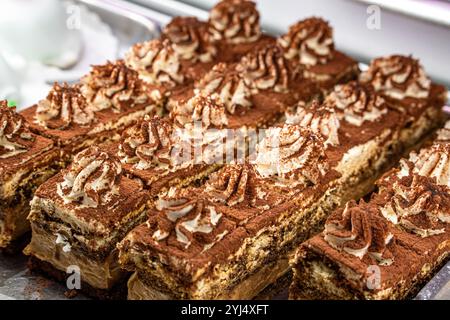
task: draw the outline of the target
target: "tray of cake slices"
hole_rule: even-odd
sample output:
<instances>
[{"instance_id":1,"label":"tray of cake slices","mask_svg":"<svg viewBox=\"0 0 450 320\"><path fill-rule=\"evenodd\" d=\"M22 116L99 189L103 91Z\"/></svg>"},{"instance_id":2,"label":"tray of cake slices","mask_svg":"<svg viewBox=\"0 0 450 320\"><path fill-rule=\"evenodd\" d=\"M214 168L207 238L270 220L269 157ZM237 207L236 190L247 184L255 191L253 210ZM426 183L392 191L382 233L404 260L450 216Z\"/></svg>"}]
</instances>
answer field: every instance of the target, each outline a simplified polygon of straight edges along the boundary
<instances>
[{"instance_id":1,"label":"tray of cake slices","mask_svg":"<svg viewBox=\"0 0 450 320\"><path fill-rule=\"evenodd\" d=\"M95 65L75 83L55 83L43 99L18 112L1 101L0 168L0 298L7 299L268 299L444 299L449 297L450 191L450 122L446 122L447 88L431 80L419 61L410 56L394 55L375 58L363 72L356 60L334 48L333 27L323 19L316 17L298 21L277 38L261 31L256 3L247 0L219 1L210 11L208 20L180 16L161 24L161 35L137 42L119 59Z\"/></svg>"}]
</instances>

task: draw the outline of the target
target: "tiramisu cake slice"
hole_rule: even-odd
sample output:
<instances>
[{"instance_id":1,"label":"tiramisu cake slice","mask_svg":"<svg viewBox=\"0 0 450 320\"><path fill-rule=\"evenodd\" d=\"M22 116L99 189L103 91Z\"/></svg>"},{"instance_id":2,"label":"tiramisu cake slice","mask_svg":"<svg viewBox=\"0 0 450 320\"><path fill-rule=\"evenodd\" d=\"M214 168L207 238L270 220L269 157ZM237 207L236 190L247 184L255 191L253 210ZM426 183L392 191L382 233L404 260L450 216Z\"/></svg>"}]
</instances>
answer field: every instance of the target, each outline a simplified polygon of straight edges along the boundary
<instances>
[{"instance_id":1,"label":"tiramisu cake slice","mask_svg":"<svg viewBox=\"0 0 450 320\"><path fill-rule=\"evenodd\" d=\"M227 130L228 120L225 107L221 102L209 96L198 94L182 105L178 105L168 118L147 117L136 125L126 130L122 135L121 142L111 147L110 151L119 157L125 170L129 175L142 181L151 194L155 196L159 193L165 191L174 186L186 186L194 181L201 180L224 164L230 156L232 160L239 154L245 158L246 138L246 129Z\"/></svg>"},{"instance_id":2,"label":"tiramisu cake slice","mask_svg":"<svg viewBox=\"0 0 450 320\"><path fill-rule=\"evenodd\" d=\"M302 244L291 263L294 271L294 279L290 289L290 298L297 299L402 299L413 297L421 287L448 259L450 250L450 145L449 123L447 128L440 131L434 143L418 153L412 152L408 160L402 160L400 167L387 174L378 182L379 190L378 194L374 195L368 204L351 202L342 209L337 210L326 222L325 231Z\"/></svg>"},{"instance_id":3,"label":"tiramisu cake slice","mask_svg":"<svg viewBox=\"0 0 450 320\"><path fill-rule=\"evenodd\" d=\"M426 74L424 69L417 60L407 56L393 55L394 56L383 57L373 60L369 67L369 69L360 75L360 81L372 85L374 88L390 105L395 107L404 114L404 129L399 136L399 140L408 147L417 143L425 135L445 122L445 117L442 111L447 99L447 90L444 86L433 83Z\"/></svg>"},{"instance_id":4,"label":"tiramisu cake slice","mask_svg":"<svg viewBox=\"0 0 450 320\"><path fill-rule=\"evenodd\" d=\"M120 244L120 262L124 268L135 272L129 282L129 299L248 299L254 297L270 284L285 274L288 269L288 256L296 246L314 232L314 222L334 205L330 194L338 173L329 168L322 139L308 130L295 126L287 125L282 128L270 129L267 136L258 147L259 152L254 165L250 163L228 165L212 175L207 183L200 188L174 189L157 201L155 208L149 212L149 220L132 231ZM279 145L275 142L279 136Z\"/></svg>"},{"instance_id":5,"label":"tiramisu cake slice","mask_svg":"<svg viewBox=\"0 0 450 320\"><path fill-rule=\"evenodd\" d=\"M120 132L126 127L134 123L146 114L158 114L162 108L150 96L148 89L143 82L139 80L136 72L126 67L122 60L113 63L109 61L106 65L94 66L91 73L81 79L81 83L77 85L55 84L47 97L35 105L21 112L30 124L31 130L54 140L64 153L65 158L71 159L77 152L91 145L110 140L118 139Z\"/></svg>"},{"instance_id":6,"label":"tiramisu cake slice","mask_svg":"<svg viewBox=\"0 0 450 320\"><path fill-rule=\"evenodd\" d=\"M308 128L321 135L325 140L325 151L330 161L330 165L341 174L340 181L340 187L337 191L343 204L352 199L357 199L363 196L371 190L376 179L389 167L393 160L400 157L401 150L398 139L400 127L402 122L402 114L395 109L390 107L382 97L374 91L372 87L355 82L351 82L344 85L338 85L325 99L322 105L314 101L311 105L298 104L296 110L286 112L286 123L295 124Z\"/></svg>"},{"instance_id":7,"label":"tiramisu cake slice","mask_svg":"<svg viewBox=\"0 0 450 320\"><path fill-rule=\"evenodd\" d=\"M323 104L314 103L310 106L300 102L295 109L286 111L286 122L307 127L326 138L327 155L332 162L332 167L341 174L342 187L340 193L340 197L344 202L362 197L373 188L373 184L380 175L401 157L404 151L423 141L429 133L445 119L442 110L446 100L446 91L431 98L434 94L432 88L428 86L429 93L421 92L423 96L430 95L430 102L426 99L419 103L402 103L389 98L372 84L364 82L352 82L342 85L337 85L333 91L325 97ZM423 70L414 59L404 58L402 62L412 64L411 68L416 67L415 72L409 75L412 86L401 86L395 87L396 95L409 95L412 87L417 87L416 82L424 83L429 80L425 75ZM391 57L374 60L379 62L385 60L390 61ZM436 90L442 86L434 85ZM400 76L393 75L394 80Z\"/></svg>"},{"instance_id":8,"label":"tiramisu cake slice","mask_svg":"<svg viewBox=\"0 0 450 320\"><path fill-rule=\"evenodd\" d=\"M125 177L119 160L95 147L90 147L75 156L73 164L40 186L31 203L31 212L29 216L32 230L32 240L23 252L30 256L30 269L43 271L60 280L65 280L72 265L78 268L81 281L81 290L87 294L102 298L110 297L111 289L120 283L126 274L119 268L116 245L132 228L145 220L147 195L139 183Z\"/></svg>"},{"instance_id":9,"label":"tiramisu cake slice","mask_svg":"<svg viewBox=\"0 0 450 320\"><path fill-rule=\"evenodd\" d=\"M58 171L60 167L59 150L55 149L52 140L42 137L31 132L27 123L23 117L15 111L14 107L8 107L7 101L0 101L0 249L9 248L13 249L14 242L29 230L29 224L26 220L29 210L29 204L34 192L39 185Z\"/></svg>"},{"instance_id":10,"label":"tiramisu cake slice","mask_svg":"<svg viewBox=\"0 0 450 320\"><path fill-rule=\"evenodd\" d=\"M333 30L327 22L320 18L313 17L298 22L290 27L287 33L278 38L278 44L283 50L284 56L288 61L291 68L300 68L304 78L314 82L318 85L320 89L326 92L331 89L335 84L344 83L356 79L359 73L358 63L353 59L335 49L333 34Z\"/></svg>"}]
</instances>

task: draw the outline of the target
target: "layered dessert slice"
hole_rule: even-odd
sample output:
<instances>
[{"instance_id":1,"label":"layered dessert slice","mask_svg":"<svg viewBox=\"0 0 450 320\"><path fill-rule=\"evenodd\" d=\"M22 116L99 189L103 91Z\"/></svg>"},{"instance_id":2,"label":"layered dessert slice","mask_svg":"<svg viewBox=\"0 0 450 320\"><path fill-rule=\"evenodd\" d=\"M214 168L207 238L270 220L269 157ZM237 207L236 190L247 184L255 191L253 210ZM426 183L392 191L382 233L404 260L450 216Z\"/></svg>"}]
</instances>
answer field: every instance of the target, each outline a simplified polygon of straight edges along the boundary
<instances>
[{"instance_id":1,"label":"layered dessert slice","mask_svg":"<svg viewBox=\"0 0 450 320\"><path fill-rule=\"evenodd\" d=\"M425 72L419 61L408 56L394 55L393 56L383 57L373 60L369 67L369 69L360 75L360 81L372 85L377 92L391 105L397 107L404 115L405 128L399 137L400 141L408 146L411 146L418 142L422 137L443 124L446 118L442 111L447 99L447 89L443 86L432 82Z\"/></svg>"},{"instance_id":2,"label":"layered dessert slice","mask_svg":"<svg viewBox=\"0 0 450 320\"><path fill-rule=\"evenodd\" d=\"M373 196L369 203L348 203L344 209L337 210L328 220L325 226L325 231L302 244L291 263L294 271L294 278L290 290L290 297L294 299L402 299L414 297L428 279L448 260L450 249L450 136L448 128L441 130L435 143L417 153L413 152L408 159L402 160L399 168L393 170L379 181L379 193Z\"/></svg>"},{"instance_id":3,"label":"layered dessert slice","mask_svg":"<svg viewBox=\"0 0 450 320\"><path fill-rule=\"evenodd\" d=\"M114 296L114 290L127 275L119 266L116 245L132 228L145 220L147 195L139 183L125 177L119 160L95 147L90 147L75 156L73 164L40 186L31 203L31 212L28 218L31 222L32 238L30 243L23 252L31 257L29 265L32 270L42 271L62 281L73 273L73 266L78 267L81 283L81 290L90 295L102 298Z\"/></svg>"},{"instance_id":4,"label":"layered dessert slice","mask_svg":"<svg viewBox=\"0 0 450 320\"><path fill-rule=\"evenodd\" d=\"M323 105L315 102L310 105L298 104L296 110L286 112L286 122L290 124L296 124L310 129L325 138L325 151L330 161L330 166L341 174L338 193L343 204L352 199L357 199L368 193L374 186L375 180L388 169L392 162L400 157L402 149L398 139L401 129L403 114L392 107L370 86L354 82L343 85L338 85L325 99Z\"/></svg>"},{"instance_id":5,"label":"layered dessert slice","mask_svg":"<svg viewBox=\"0 0 450 320\"><path fill-rule=\"evenodd\" d=\"M165 191L174 186L185 186L202 179L225 163L230 156L233 160L240 152L245 158L246 136L246 130L227 130L228 120L224 105L219 101L208 96L199 94L192 98L185 104L179 107L167 118L147 117L136 125L126 130L122 135L120 143L112 146L108 151L118 156L122 163L125 171L131 176L140 180L153 196Z\"/></svg>"},{"instance_id":6,"label":"layered dessert slice","mask_svg":"<svg viewBox=\"0 0 450 320\"><path fill-rule=\"evenodd\" d=\"M29 203L37 187L47 179L56 173L61 168L59 150L54 147L53 141L31 132L27 123L21 115L15 112L15 108L9 107L6 101L0 101L0 249L9 248L14 249L15 242L30 229L26 217L30 211Z\"/></svg>"},{"instance_id":7,"label":"layered dessert slice","mask_svg":"<svg viewBox=\"0 0 450 320\"><path fill-rule=\"evenodd\" d=\"M161 106L150 97L150 92L143 82L139 80L136 72L126 67L123 61L120 60L114 63L109 62L105 65L99 66L94 66L92 72L83 78L80 84L71 86L64 84L55 84L47 97L35 105L20 112L30 124L31 130L53 140L62 150L66 159L70 160L77 152L91 145L118 139L120 132L126 127L134 123L146 114L155 114L160 112Z\"/></svg>"},{"instance_id":8,"label":"layered dessert slice","mask_svg":"<svg viewBox=\"0 0 450 320\"><path fill-rule=\"evenodd\" d=\"M290 27L287 33L278 38L278 44L283 50L284 56L288 61L292 68L300 68L304 78L315 82L325 92L333 88L335 84L348 82L356 79L359 73L358 63L353 59L335 49L333 34L333 30L327 22L320 18L313 17L298 22Z\"/></svg>"},{"instance_id":9,"label":"layered dessert slice","mask_svg":"<svg viewBox=\"0 0 450 320\"><path fill-rule=\"evenodd\" d=\"M441 124L445 117L442 112L446 97L446 91L434 96L432 87L428 87L429 93L423 92L422 95L431 97L420 102L400 105L398 101L390 99L373 85L364 81L359 83L353 82L343 85L337 85L331 93L326 96L322 105L316 104L310 105L298 104L296 109L286 112L286 122L308 127L314 131L323 135L327 140L327 151L329 158L333 161L335 169L342 175L341 179L347 186L341 189L351 193L342 196L343 201L360 198L372 189L374 181L408 150L423 142L434 129ZM414 60L406 58L398 62L404 61L406 69L415 71L408 75L412 84L416 81L421 83L429 81L420 65ZM411 89L408 85L395 88L397 95L410 94ZM378 62L384 60L391 61L392 57L376 59ZM437 89L442 86L434 85Z\"/></svg>"},{"instance_id":10,"label":"layered dessert slice","mask_svg":"<svg viewBox=\"0 0 450 320\"><path fill-rule=\"evenodd\" d=\"M174 189L157 201L154 209L149 211L149 220L132 231L119 245L121 266L135 273L129 281L129 299L249 299L254 297L270 284L286 274L288 267L288 257L297 244L315 232L316 222L334 206L332 193L338 174L328 166L322 139L308 130L295 126L286 125L282 128L270 129L266 138L258 146L258 155L254 163L228 165L211 175L207 183L200 188Z\"/></svg>"}]
</instances>

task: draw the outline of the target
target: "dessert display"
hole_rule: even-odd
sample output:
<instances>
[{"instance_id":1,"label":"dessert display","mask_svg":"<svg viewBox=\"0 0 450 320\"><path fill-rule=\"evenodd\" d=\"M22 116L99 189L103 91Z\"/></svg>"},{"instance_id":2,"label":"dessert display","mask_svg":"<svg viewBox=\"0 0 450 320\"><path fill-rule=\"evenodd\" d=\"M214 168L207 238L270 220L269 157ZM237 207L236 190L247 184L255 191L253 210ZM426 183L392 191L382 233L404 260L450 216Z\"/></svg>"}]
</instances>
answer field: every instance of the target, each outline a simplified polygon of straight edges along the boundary
<instances>
[{"instance_id":1,"label":"dessert display","mask_svg":"<svg viewBox=\"0 0 450 320\"><path fill-rule=\"evenodd\" d=\"M15 108L9 107L7 101L0 101L0 249L13 247L17 240L29 230L29 224L26 219L29 211L29 203L36 188L47 179L56 173L60 167L60 153L51 140L33 133L24 118L20 114L16 113Z\"/></svg>"},{"instance_id":2,"label":"dessert display","mask_svg":"<svg viewBox=\"0 0 450 320\"><path fill-rule=\"evenodd\" d=\"M160 114L161 106L151 98L150 91L138 77L136 72L126 67L122 60L99 66L94 66L91 73L82 78L80 83L75 85L59 84L55 83L48 96L35 105L20 112L30 125L30 130L53 140L63 153L63 157L69 161L78 152L89 146L106 141L117 140L121 131L147 114Z\"/></svg>"},{"instance_id":3,"label":"dessert display","mask_svg":"<svg viewBox=\"0 0 450 320\"><path fill-rule=\"evenodd\" d=\"M31 203L31 212L28 218L31 222L32 236L30 244L26 247L24 252L31 256L30 265L32 270L41 270L59 279L65 279L67 268L74 265L79 267L81 274L81 290L92 296L103 298L109 297L110 291L124 279L126 274L118 265L116 244L135 226L145 220L147 195L139 183L124 176L120 160L96 147L90 147L76 155L73 162L69 167L50 179L39 187Z\"/></svg>"},{"instance_id":4,"label":"dessert display","mask_svg":"<svg viewBox=\"0 0 450 320\"><path fill-rule=\"evenodd\" d=\"M71 267L77 266L81 277L81 291L92 297L104 299L126 298L134 300L157 299L252 299L270 296L292 279L290 299L410 299L448 258L450 197L450 123L442 110L447 100L447 88L431 81L419 61L410 56L394 55L374 59L362 74L356 61L336 49L330 23L316 16L297 22L278 38L263 34L255 2L247 0L221 0L211 10L207 22L193 17L176 17L162 29L161 38L135 44L122 59L96 66L76 84L55 83L45 99L19 113L0 100L0 249L14 246L31 228L31 240L23 252L29 257L29 268L65 283Z\"/></svg>"},{"instance_id":5,"label":"dessert display","mask_svg":"<svg viewBox=\"0 0 450 320\"><path fill-rule=\"evenodd\" d=\"M450 139L448 123L445 129L441 130L431 145L410 154L409 159L403 159L398 168L394 169L377 182L379 190L368 203L349 202L345 207L334 212L327 221L323 232L302 244L292 261L294 279L290 289L290 297L296 299L308 298L321 299L402 299L413 297L425 282L448 258L450 250L450 215Z\"/></svg>"},{"instance_id":6,"label":"dessert display","mask_svg":"<svg viewBox=\"0 0 450 320\"><path fill-rule=\"evenodd\" d=\"M265 288L283 277L290 270L287 261L297 245L323 228L323 222L331 211L351 199L359 199L373 188L373 183L401 153L404 147L398 138L406 126L404 113L386 102L371 85L353 82L338 86L324 99L323 105L315 102L307 106L301 101L295 109L286 113L286 123L282 128L268 128L266 138L259 143L256 154L249 157L254 161L243 169L234 165L227 165L217 173L213 174L205 185L186 194L172 189L168 196L160 196L160 202L169 206L155 204L155 214L150 214L148 221L131 232L120 245L120 257L123 267L135 272L129 282L129 299L167 298L200 299L252 299ZM225 252L208 254L201 247L210 249L211 240L220 235L209 231L207 236L188 226L203 224L203 216L209 214L195 210L196 203L202 199L213 200L214 196L210 193L215 187L223 191L221 206L213 205L214 211L228 217L229 209L236 206L240 216L237 224L245 229L240 236L224 235L214 246ZM263 185L267 185L280 201L274 214L272 203L265 204L263 210L248 216L246 212L254 212L254 202L242 207L241 202L255 193L265 199L268 191L250 185L252 175ZM164 218L155 222L154 216L167 216L176 215L168 231ZM250 227L253 218L265 224ZM183 234L183 223L188 225L187 229L193 236ZM232 238L234 246L228 244L227 236ZM193 253L185 255L192 243ZM208 202L201 208L213 206ZM191 209L196 213L192 216L188 215ZM428 126L423 132L431 130Z\"/></svg>"}]
</instances>

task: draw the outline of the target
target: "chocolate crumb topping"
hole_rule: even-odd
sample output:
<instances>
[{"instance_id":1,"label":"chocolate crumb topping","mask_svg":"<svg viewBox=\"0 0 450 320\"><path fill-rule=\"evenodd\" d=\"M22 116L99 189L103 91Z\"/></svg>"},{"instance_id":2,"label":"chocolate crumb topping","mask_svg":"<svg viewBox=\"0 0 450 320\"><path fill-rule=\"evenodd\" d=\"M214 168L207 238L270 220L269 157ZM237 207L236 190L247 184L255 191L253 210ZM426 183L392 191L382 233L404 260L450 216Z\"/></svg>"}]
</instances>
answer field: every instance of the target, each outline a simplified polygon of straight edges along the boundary
<instances>
[{"instance_id":1,"label":"chocolate crumb topping","mask_svg":"<svg viewBox=\"0 0 450 320\"><path fill-rule=\"evenodd\" d=\"M118 191L120 180L122 176L122 168L119 160L96 147L90 147L76 155L71 165L66 170L62 171L63 179L57 186L57 193L63 199L65 203L75 203L82 207L97 207L100 205L112 205L112 203L120 200Z\"/></svg>"},{"instance_id":2,"label":"chocolate crumb topping","mask_svg":"<svg viewBox=\"0 0 450 320\"><path fill-rule=\"evenodd\" d=\"M94 111L99 111L107 109L111 109L115 112L120 112L126 107L133 107L139 104L150 103L150 98L146 93L142 83L138 76L137 72L128 68L125 64L123 60L119 60L114 63L110 62L104 65L94 66L91 73L81 79L81 91Z\"/></svg>"},{"instance_id":3,"label":"chocolate crumb topping","mask_svg":"<svg viewBox=\"0 0 450 320\"><path fill-rule=\"evenodd\" d=\"M27 124L22 116L16 112L14 107L8 107L8 104L6 100L0 100L0 159L9 158L28 151L32 146L34 142L34 137L31 133Z\"/></svg>"},{"instance_id":4,"label":"chocolate crumb topping","mask_svg":"<svg viewBox=\"0 0 450 320\"><path fill-rule=\"evenodd\" d=\"M429 95L431 86L431 82L418 60L406 56L394 55L392 56L379 58L372 61L368 70L360 75L360 81L364 83L369 83L374 87L376 91L381 93L391 98L401 100L407 97L419 99L426 99Z\"/></svg>"},{"instance_id":5,"label":"chocolate crumb topping","mask_svg":"<svg viewBox=\"0 0 450 320\"><path fill-rule=\"evenodd\" d=\"M327 22L319 18L310 18L305 20L301 21L290 27L288 33L279 38L278 42L284 50L286 59L294 59L298 60L300 64L308 66L314 66L320 64L325 64L333 58L334 47L333 34L333 30Z\"/></svg>"},{"instance_id":6,"label":"chocolate crumb topping","mask_svg":"<svg viewBox=\"0 0 450 320\"><path fill-rule=\"evenodd\" d=\"M262 197L262 194L258 193L257 182L256 180L258 175L253 166L248 163L240 164L228 165L221 170L211 175L206 187L206 193L212 197L213 201L217 201L225 204L231 207L244 202L254 207L257 199Z\"/></svg>"},{"instance_id":7,"label":"chocolate crumb topping","mask_svg":"<svg viewBox=\"0 0 450 320\"><path fill-rule=\"evenodd\" d=\"M173 87L184 82L184 78L180 71L181 66L178 55L176 53L169 40L162 41L157 39L134 45L127 53L125 57L125 61L128 67L138 72L140 78L149 83L155 85L166 85L170 87Z\"/></svg>"},{"instance_id":8,"label":"chocolate crumb topping","mask_svg":"<svg viewBox=\"0 0 450 320\"><path fill-rule=\"evenodd\" d=\"M203 62L210 62L217 53L217 50L214 45L210 42L208 30L207 26L194 17L176 17L163 29L163 36L169 39L175 52L179 55L181 59L188 60L194 62L198 61Z\"/></svg>"},{"instance_id":9,"label":"chocolate crumb topping","mask_svg":"<svg viewBox=\"0 0 450 320\"><path fill-rule=\"evenodd\" d=\"M289 111L286 112L286 124L292 124L299 125L302 127L308 128L317 134L319 134L326 139L325 144L327 146L339 146L339 135L338 131L340 127L340 122L339 117L334 110L320 104L315 100L311 105L305 106L303 102L299 102L295 112Z\"/></svg>"},{"instance_id":10,"label":"chocolate crumb topping","mask_svg":"<svg viewBox=\"0 0 450 320\"><path fill-rule=\"evenodd\" d=\"M64 130L74 125L87 126L96 120L93 110L87 103L86 99L81 93L79 86L69 86L66 82L61 85L55 83L46 98L38 103L35 116L36 123L46 128L53 129Z\"/></svg>"},{"instance_id":11,"label":"chocolate crumb topping","mask_svg":"<svg viewBox=\"0 0 450 320\"><path fill-rule=\"evenodd\" d=\"M332 93L329 94L324 101L324 105L328 108L336 110L340 118L355 126L362 126L365 121L379 121L388 111L387 105L384 99L380 96L369 86L365 86L355 82L351 82L344 85L337 85Z\"/></svg>"},{"instance_id":12,"label":"chocolate crumb topping","mask_svg":"<svg viewBox=\"0 0 450 320\"><path fill-rule=\"evenodd\" d=\"M337 250L341 250L361 259L368 255L375 259L381 265L391 265L395 259L389 249L389 245L393 240L393 234L389 232L388 222L380 213L378 207L361 202L358 206L355 201L348 202L344 209L339 209L332 214L325 223L324 238L327 243Z\"/></svg>"},{"instance_id":13,"label":"chocolate crumb topping","mask_svg":"<svg viewBox=\"0 0 450 320\"><path fill-rule=\"evenodd\" d=\"M213 246L216 242L221 240L229 231L221 232L218 229L219 225L223 222L222 213L216 211L216 208L206 200L199 198L191 200L181 197L175 197L159 201L157 207L157 212L150 215L146 225L153 231L152 235L153 241L157 244L163 245L167 242L179 248L202 252L207 250Z\"/></svg>"},{"instance_id":14,"label":"chocolate crumb topping","mask_svg":"<svg viewBox=\"0 0 450 320\"><path fill-rule=\"evenodd\" d=\"M242 74L247 85L255 90L272 90L276 92L286 92L288 89L290 77L286 62L282 54L281 49L277 46L267 46L259 50L250 53L243 57L237 67L237 71Z\"/></svg>"},{"instance_id":15,"label":"chocolate crumb topping","mask_svg":"<svg viewBox=\"0 0 450 320\"><path fill-rule=\"evenodd\" d=\"M228 113L235 114L237 107L241 110L245 110L252 107L251 97L252 93L250 87L245 82L240 73L230 68L225 63L219 63L213 67L211 71L206 74L199 82L196 87L204 93L212 95L220 99L225 105Z\"/></svg>"},{"instance_id":16,"label":"chocolate crumb topping","mask_svg":"<svg viewBox=\"0 0 450 320\"><path fill-rule=\"evenodd\" d=\"M119 146L118 155L122 163L135 164L135 168L143 170L155 166L161 166L166 167L170 165L172 142L172 138L173 128L171 122L167 119L162 119L156 116L152 118L146 116L141 122L126 130L122 135L121 142Z\"/></svg>"},{"instance_id":17,"label":"chocolate crumb topping","mask_svg":"<svg viewBox=\"0 0 450 320\"><path fill-rule=\"evenodd\" d=\"M209 32L214 40L224 40L229 43L234 44L257 42L261 35L261 30L259 22L259 15L254 2L245 0L223 0L211 9L209 20Z\"/></svg>"}]
</instances>

